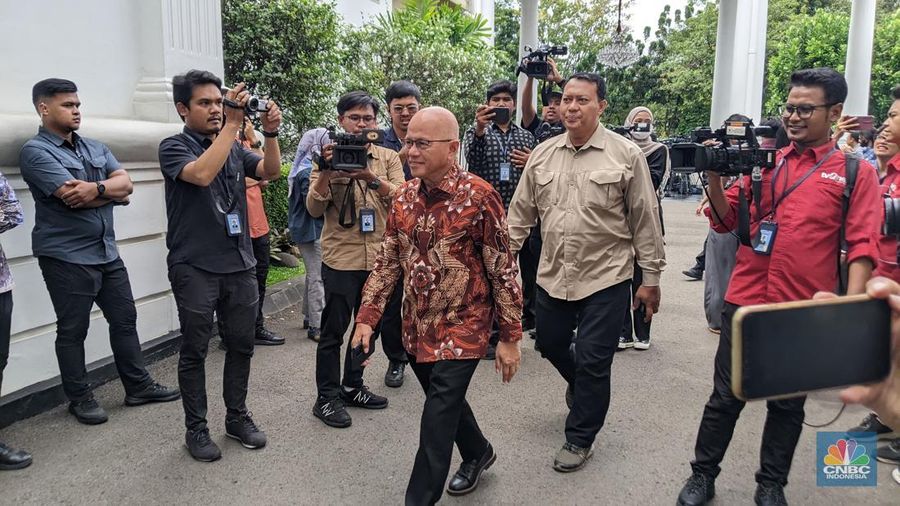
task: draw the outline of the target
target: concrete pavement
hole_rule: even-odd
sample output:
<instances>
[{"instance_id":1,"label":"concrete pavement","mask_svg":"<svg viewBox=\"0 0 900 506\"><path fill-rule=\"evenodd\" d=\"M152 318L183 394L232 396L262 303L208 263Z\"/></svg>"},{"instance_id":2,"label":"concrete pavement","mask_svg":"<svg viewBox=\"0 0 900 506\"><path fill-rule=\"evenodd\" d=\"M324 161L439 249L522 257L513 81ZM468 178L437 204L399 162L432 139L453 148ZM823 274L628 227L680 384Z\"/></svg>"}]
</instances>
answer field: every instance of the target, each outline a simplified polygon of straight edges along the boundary
<instances>
[{"instance_id":1,"label":"concrete pavement","mask_svg":"<svg viewBox=\"0 0 900 506\"><path fill-rule=\"evenodd\" d=\"M351 410L353 427L342 430L327 428L310 414L315 395L314 374L315 343L305 339L300 311L295 306L268 319L271 327L289 339L285 346L256 348L248 404L270 441L266 449L251 451L224 437L224 410L220 396L224 353L211 345L207 368L211 433L224 452L222 460L208 465L192 461L183 446L183 415L180 402L134 408L124 407L121 385L115 381L97 389L96 395L111 417L107 424L91 427L79 425L63 406L2 430L0 439L33 452L36 464L21 472L0 472L0 504L401 504L416 448L423 395L411 372L401 389L384 388L382 377L387 364L383 354L377 354L365 378L374 391L390 397L390 407L382 411ZM686 281L680 272L690 266L706 235L706 223L692 214L696 202L665 201L668 267L662 282L662 311L654 321L652 348L645 352L630 350L617 354L613 369L612 402L606 425L599 435L594 459L580 472L564 475L551 470L552 457L564 441L564 383L552 367L533 350L533 341L525 338L521 371L510 385L502 385L490 362L482 362L467 396L485 433L497 450L498 461L485 475L477 492L462 498L443 497L442 504L587 504L672 505L687 475L698 423L712 384L712 361L718 338L706 330L702 304L702 283ZM877 489L816 488L815 480L815 429L804 428L786 494L792 505L852 504L883 505L900 503L900 488L890 477L891 466L880 464ZM765 409L764 404L747 405L717 481L716 505L751 504ZM807 419L815 424L830 420L840 408L833 395L819 394L807 402ZM168 385L176 384L176 356L151 365L155 378ZM829 430L844 430L860 421L866 410L851 407ZM456 455L451 474L460 461Z\"/></svg>"}]
</instances>

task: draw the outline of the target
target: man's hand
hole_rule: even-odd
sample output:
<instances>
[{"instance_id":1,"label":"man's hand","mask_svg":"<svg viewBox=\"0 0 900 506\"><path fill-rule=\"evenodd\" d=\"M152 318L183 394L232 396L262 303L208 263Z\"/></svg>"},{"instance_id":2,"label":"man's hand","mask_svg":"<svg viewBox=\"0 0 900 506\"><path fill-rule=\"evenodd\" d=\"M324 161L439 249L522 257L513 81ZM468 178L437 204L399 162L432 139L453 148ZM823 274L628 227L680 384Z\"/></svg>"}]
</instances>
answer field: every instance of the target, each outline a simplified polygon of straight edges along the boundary
<instances>
[{"instance_id":1,"label":"man's hand","mask_svg":"<svg viewBox=\"0 0 900 506\"><path fill-rule=\"evenodd\" d=\"M883 423L891 427L900 427L900 286L895 281L882 277L877 277L868 281L866 288L866 294L873 298L887 300L891 310L891 334L892 338L891 355L891 371L885 380L877 384L862 386L854 386L843 390L840 395L842 401L849 404L862 404L876 412ZM825 299L837 297L832 293L821 292L814 295L813 299Z\"/></svg>"},{"instance_id":2,"label":"man's hand","mask_svg":"<svg viewBox=\"0 0 900 506\"><path fill-rule=\"evenodd\" d=\"M66 205L72 208L79 208L99 197L99 190L95 182L89 182L78 180L69 180L64 183L64 191L60 197Z\"/></svg>"},{"instance_id":3,"label":"man's hand","mask_svg":"<svg viewBox=\"0 0 900 506\"><path fill-rule=\"evenodd\" d=\"M559 71L556 63L552 57L548 57L547 60L550 68L547 77L547 81L558 83L560 83L564 80Z\"/></svg>"},{"instance_id":4,"label":"man's hand","mask_svg":"<svg viewBox=\"0 0 900 506\"><path fill-rule=\"evenodd\" d=\"M268 102L269 109L265 113L260 115L263 131L271 133L279 130L282 122L282 114L280 108L275 102L276 101L270 99Z\"/></svg>"},{"instance_id":5,"label":"man's hand","mask_svg":"<svg viewBox=\"0 0 900 506\"><path fill-rule=\"evenodd\" d=\"M519 342L504 342L500 341L497 346L496 351L495 368L498 373L501 373L503 383L509 383L518 370L521 359L521 354Z\"/></svg>"},{"instance_id":6,"label":"man's hand","mask_svg":"<svg viewBox=\"0 0 900 506\"><path fill-rule=\"evenodd\" d=\"M242 82L237 84L231 89L227 91L224 98L229 101L233 102L239 107L233 107L223 104L226 123L235 126L239 129L243 128L245 113L245 108L250 97L249 92L245 90L246 84Z\"/></svg>"},{"instance_id":7,"label":"man's hand","mask_svg":"<svg viewBox=\"0 0 900 506\"><path fill-rule=\"evenodd\" d=\"M366 324L361 323L357 323L353 337L351 341L351 349L355 348L362 345L363 350L366 355L369 351L371 340L374 331L372 327Z\"/></svg>"},{"instance_id":8,"label":"man's hand","mask_svg":"<svg viewBox=\"0 0 900 506\"><path fill-rule=\"evenodd\" d=\"M486 129L493 119L495 115L493 108L485 104L480 104L476 110L475 123L476 121L475 134L476 136L481 137L485 134Z\"/></svg>"},{"instance_id":9,"label":"man's hand","mask_svg":"<svg viewBox=\"0 0 900 506\"><path fill-rule=\"evenodd\" d=\"M858 129L858 120L855 116L843 115L835 125L832 140L835 141L839 140L846 132Z\"/></svg>"},{"instance_id":10,"label":"man's hand","mask_svg":"<svg viewBox=\"0 0 900 506\"><path fill-rule=\"evenodd\" d=\"M531 153L531 149L526 148L523 150L514 149L511 153L510 158L513 164L514 165L521 170L524 168L529 158Z\"/></svg>"},{"instance_id":11,"label":"man's hand","mask_svg":"<svg viewBox=\"0 0 900 506\"><path fill-rule=\"evenodd\" d=\"M401 149L398 153L398 155L400 159L402 164L406 164L407 163L408 151L408 147L404 142Z\"/></svg>"},{"instance_id":12,"label":"man's hand","mask_svg":"<svg viewBox=\"0 0 900 506\"><path fill-rule=\"evenodd\" d=\"M635 310L642 304L644 305L645 309L644 321L649 323L652 319L654 314L658 312L661 298L660 286L651 286L641 285L638 289L634 297L632 309Z\"/></svg>"},{"instance_id":13,"label":"man's hand","mask_svg":"<svg viewBox=\"0 0 900 506\"><path fill-rule=\"evenodd\" d=\"M379 177L372 171L371 167L367 166L366 168L358 170L350 171L338 171L344 177L348 177L352 179L365 181L366 182L372 182Z\"/></svg>"}]
</instances>

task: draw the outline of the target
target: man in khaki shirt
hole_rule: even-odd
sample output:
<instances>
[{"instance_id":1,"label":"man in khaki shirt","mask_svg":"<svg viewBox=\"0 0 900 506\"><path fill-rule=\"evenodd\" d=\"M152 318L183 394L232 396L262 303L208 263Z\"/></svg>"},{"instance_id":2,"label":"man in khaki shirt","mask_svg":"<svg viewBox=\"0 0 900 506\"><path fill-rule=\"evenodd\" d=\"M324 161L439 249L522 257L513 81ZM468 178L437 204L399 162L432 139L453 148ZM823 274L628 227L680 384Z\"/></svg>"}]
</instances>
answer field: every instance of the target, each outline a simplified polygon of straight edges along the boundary
<instances>
[{"instance_id":1,"label":"man in khaki shirt","mask_svg":"<svg viewBox=\"0 0 900 506\"><path fill-rule=\"evenodd\" d=\"M348 345L345 355L343 381L340 372L340 350L353 313L358 312L363 287L380 249L388 212L394 191L405 181L400 157L390 149L368 144L368 168L351 172L329 171L334 145L324 146L321 158L314 161L307 203L308 212L315 218L325 216L321 238L323 263L322 274L325 295L320 342L317 347L316 374L318 397L312 413L327 425L340 428L349 427L352 421L345 405L377 410L387 408L387 398L371 393L363 382L363 357L356 356ZM355 91L342 96L337 104L339 124L347 133L356 134L367 128L376 128L378 104L367 92ZM400 312L401 292L397 290L388 305L378 331L383 331L383 345L390 360L407 360L402 343Z\"/></svg>"},{"instance_id":2,"label":"man in khaki shirt","mask_svg":"<svg viewBox=\"0 0 900 506\"><path fill-rule=\"evenodd\" d=\"M665 264L657 201L645 157L634 143L605 129L599 119L607 105L605 81L597 73L574 73L564 88L561 109L567 132L534 148L508 210L511 250L519 251L536 221L541 220L543 246L537 277L536 323L537 345L568 383L566 397L570 410L566 423L566 442L556 457L553 468L563 473L581 469L592 454L592 445L605 420L610 400L610 370L629 301L634 259L644 272L643 284L635 294L634 307L644 306L647 322L658 310L660 298L659 279ZM576 322L579 331L574 357L568 352Z\"/></svg>"}]
</instances>

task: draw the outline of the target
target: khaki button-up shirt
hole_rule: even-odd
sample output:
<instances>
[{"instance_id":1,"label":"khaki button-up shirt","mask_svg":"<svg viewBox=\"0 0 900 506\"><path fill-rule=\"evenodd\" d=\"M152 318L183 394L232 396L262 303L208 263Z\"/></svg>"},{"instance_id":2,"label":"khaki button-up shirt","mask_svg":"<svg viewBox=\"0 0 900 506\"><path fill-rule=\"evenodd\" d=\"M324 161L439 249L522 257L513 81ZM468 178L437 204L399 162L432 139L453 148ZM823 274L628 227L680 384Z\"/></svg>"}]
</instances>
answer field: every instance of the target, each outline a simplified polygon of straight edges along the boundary
<instances>
[{"instance_id":1,"label":"khaki button-up shirt","mask_svg":"<svg viewBox=\"0 0 900 506\"><path fill-rule=\"evenodd\" d=\"M538 145L531 154L509 209L509 226L511 250L519 251L532 228L540 218L543 244L536 282L554 298L565 300L579 300L633 277L634 257L643 272L643 283L648 286L658 286L665 259L657 199L644 155L634 143L607 130L600 124L588 142L577 151L565 134Z\"/></svg>"},{"instance_id":2,"label":"khaki button-up shirt","mask_svg":"<svg viewBox=\"0 0 900 506\"><path fill-rule=\"evenodd\" d=\"M376 191L368 189L365 182L344 178L332 178L327 194L322 195L314 190L320 173L314 165L310 178L310 188L306 203L308 211L313 218L325 216L321 238L323 263L332 269L345 271L356 270L372 271L374 267L376 256L380 250L386 222L387 213L396 190L405 180L400 157L392 150L371 144L368 152L370 168L390 190L388 196L380 197ZM355 207L355 222L353 226L346 228L340 225L339 218L340 210L350 185L355 185L353 192ZM374 210L375 218L375 232L365 234L360 231L359 214L361 208L370 208ZM349 206L344 220L346 224L351 221Z\"/></svg>"}]
</instances>

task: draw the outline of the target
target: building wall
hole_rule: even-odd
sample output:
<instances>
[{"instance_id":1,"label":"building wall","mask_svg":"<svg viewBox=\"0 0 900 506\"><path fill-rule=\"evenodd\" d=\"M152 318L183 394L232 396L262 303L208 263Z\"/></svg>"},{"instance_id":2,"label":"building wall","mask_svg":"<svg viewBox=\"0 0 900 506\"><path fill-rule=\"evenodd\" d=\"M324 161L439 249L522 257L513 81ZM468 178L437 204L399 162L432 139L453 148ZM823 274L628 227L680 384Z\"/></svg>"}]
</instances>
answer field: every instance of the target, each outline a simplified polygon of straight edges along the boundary
<instances>
[{"instance_id":1,"label":"building wall","mask_svg":"<svg viewBox=\"0 0 900 506\"><path fill-rule=\"evenodd\" d=\"M380 14L390 12L393 4L392 0L336 0L336 10L343 18L344 22L357 26L361 26L366 22L375 18Z\"/></svg>"},{"instance_id":2,"label":"building wall","mask_svg":"<svg viewBox=\"0 0 900 506\"><path fill-rule=\"evenodd\" d=\"M221 76L223 71L220 0L42 0L38 1L0 0L0 47L6 48L0 91L5 98L0 105L0 170L10 181L25 211L25 224L0 235L15 280L10 357L0 394L6 397L22 389L59 376L55 353L55 316L36 260L31 254L31 231L34 225L34 204L17 166L19 148L36 133L39 121L31 103L31 86L47 76L72 79L78 85L84 119L79 134L105 142L135 182L131 206L115 208L115 228L121 256L128 268L138 314L138 330L142 344L178 330L177 314L167 278L165 237L166 227L164 185L157 158L158 142L183 128L172 103L170 77L194 67L208 69ZM106 323L95 305L85 346L88 365L111 357Z\"/></svg>"}]
</instances>

